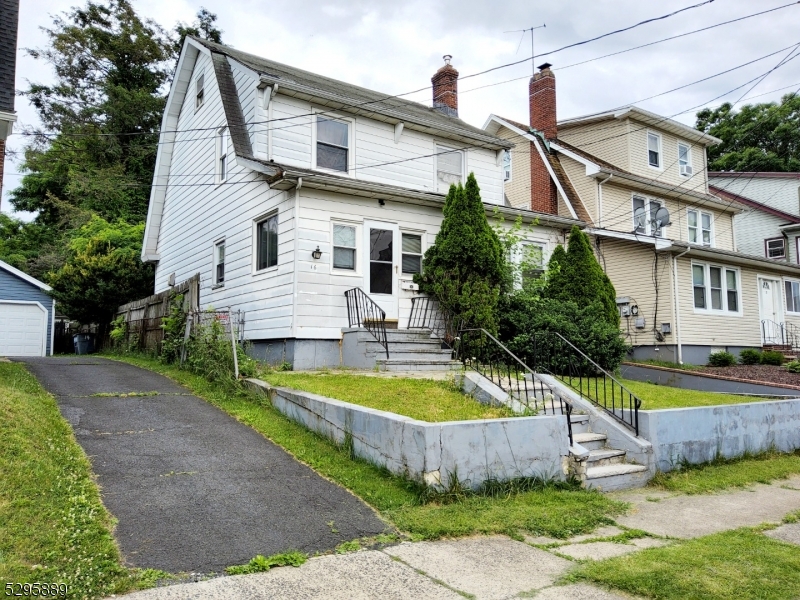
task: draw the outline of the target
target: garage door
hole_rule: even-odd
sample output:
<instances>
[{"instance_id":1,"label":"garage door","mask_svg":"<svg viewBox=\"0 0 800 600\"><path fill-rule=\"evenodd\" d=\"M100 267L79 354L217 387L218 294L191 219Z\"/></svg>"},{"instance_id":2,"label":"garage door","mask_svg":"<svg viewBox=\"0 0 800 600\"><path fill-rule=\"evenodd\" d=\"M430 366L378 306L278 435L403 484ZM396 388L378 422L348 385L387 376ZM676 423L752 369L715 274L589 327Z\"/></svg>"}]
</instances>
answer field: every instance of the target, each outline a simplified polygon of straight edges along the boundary
<instances>
[{"instance_id":1,"label":"garage door","mask_svg":"<svg viewBox=\"0 0 800 600\"><path fill-rule=\"evenodd\" d=\"M27 304L11 303L0 300L0 356L44 356L45 352L47 336L47 313L38 304Z\"/></svg>"}]
</instances>

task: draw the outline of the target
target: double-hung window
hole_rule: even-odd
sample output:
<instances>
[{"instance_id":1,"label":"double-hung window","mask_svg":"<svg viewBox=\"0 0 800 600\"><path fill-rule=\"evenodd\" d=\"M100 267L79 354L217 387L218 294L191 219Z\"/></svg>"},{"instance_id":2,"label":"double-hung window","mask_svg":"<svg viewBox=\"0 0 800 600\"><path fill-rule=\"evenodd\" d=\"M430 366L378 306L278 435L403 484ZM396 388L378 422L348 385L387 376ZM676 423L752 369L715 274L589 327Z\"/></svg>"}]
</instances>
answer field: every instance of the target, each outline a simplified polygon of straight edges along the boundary
<instances>
[{"instance_id":1,"label":"double-hung window","mask_svg":"<svg viewBox=\"0 0 800 600\"><path fill-rule=\"evenodd\" d=\"M316 168L328 169L345 173L349 171L349 148L350 144L349 123L325 117L317 116L316 123Z\"/></svg>"},{"instance_id":2,"label":"double-hung window","mask_svg":"<svg viewBox=\"0 0 800 600\"><path fill-rule=\"evenodd\" d=\"M278 214L274 214L256 223L256 270L261 270L276 266L278 262Z\"/></svg>"},{"instance_id":3,"label":"double-hung window","mask_svg":"<svg viewBox=\"0 0 800 600\"><path fill-rule=\"evenodd\" d=\"M402 233L402 274L414 274L421 273L422 269L422 236L408 233Z\"/></svg>"},{"instance_id":4,"label":"double-hung window","mask_svg":"<svg viewBox=\"0 0 800 600\"><path fill-rule=\"evenodd\" d=\"M659 134L648 132L647 137L648 163L651 167L657 168L661 168L661 137Z\"/></svg>"},{"instance_id":5,"label":"double-hung window","mask_svg":"<svg viewBox=\"0 0 800 600\"><path fill-rule=\"evenodd\" d=\"M520 272L523 285L528 282L536 279L542 275L544 271L543 257L544 253L544 246L537 244L523 244L521 260L522 259Z\"/></svg>"},{"instance_id":6,"label":"double-hung window","mask_svg":"<svg viewBox=\"0 0 800 600\"><path fill-rule=\"evenodd\" d=\"M678 143L678 155L679 173L681 176L690 177L693 173L691 162L691 150L689 145L682 143Z\"/></svg>"},{"instance_id":7,"label":"double-hung window","mask_svg":"<svg viewBox=\"0 0 800 600\"><path fill-rule=\"evenodd\" d=\"M338 269L356 271L356 226L335 224L333 226L333 268Z\"/></svg>"},{"instance_id":8,"label":"double-hung window","mask_svg":"<svg viewBox=\"0 0 800 600\"><path fill-rule=\"evenodd\" d=\"M657 227L655 222L657 211L663 206L660 202L638 196L633 196L633 206L634 228L635 233L645 235L652 235L656 237L663 237L663 227Z\"/></svg>"},{"instance_id":9,"label":"double-hung window","mask_svg":"<svg viewBox=\"0 0 800 600\"><path fill-rule=\"evenodd\" d=\"M739 298L738 271L734 269L701 263L692 263L693 300L695 309L705 310L716 312L738 313L740 303Z\"/></svg>"},{"instance_id":10,"label":"double-hung window","mask_svg":"<svg viewBox=\"0 0 800 600\"><path fill-rule=\"evenodd\" d=\"M228 173L228 163L227 159L228 147L228 136L227 127L223 127L218 130L217 135L217 179L219 183L226 181Z\"/></svg>"},{"instance_id":11,"label":"double-hung window","mask_svg":"<svg viewBox=\"0 0 800 600\"><path fill-rule=\"evenodd\" d=\"M195 83L196 104L195 109L197 110L203 105L204 101L204 76L205 75L201 74L196 78Z\"/></svg>"},{"instance_id":12,"label":"double-hung window","mask_svg":"<svg viewBox=\"0 0 800 600\"><path fill-rule=\"evenodd\" d=\"M464 157L462 152L441 146L436 145L436 161L437 191L441 193L447 193L451 185L463 182L464 176Z\"/></svg>"},{"instance_id":13,"label":"double-hung window","mask_svg":"<svg viewBox=\"0 0 800 600\"><path fill-rule=\"evenodd\" d=\"M785 239L782 236L781 238L765 239L765 245L766 257L772 259L786 259Z\"/></svg>"},{"instance_id":14,"label":"double-hung window","mask_svg":"<svg viewBox=\"0 0 800 600\"><path fill-rule=\"evenodd\" d=\"M212 277L214 286L223 286L225 279L225 241L223 240L215 242L213 256L213 272Z\"/></svg>"},{"instance_id":15,"label":"double-hung window","mask_svg":"<svg viewBox=\"0 0 800 600\"><path fill-rule=\"evenodd\" d=\"M796 281L788 281L784 281L786 302L786 310L789 312L800 313L800 282Z\"/></svg>"},{"instance_id":16,"label":"double-hung window","mask_svg":"<svg viewBox=\"0 0 800 600\"><path fill-rule=\"evenodd\" d=\"M511 151L506 148L503 152L503 165L504 181L511 181L511 171L512 167L511 158Z\"/></svg>"},{"instance_id":17,"label":"double-hung window","mask_svg":"<svg viewBox=\"0 0 800 600\"><path fill-rule=\"evenodd\" d=\"M712 238L711 231L713 219L711 214L695 210L689 210L687 215L689 242L693 244L700 244L706 246L712 246Z\"/></svg>"}]
</instances>

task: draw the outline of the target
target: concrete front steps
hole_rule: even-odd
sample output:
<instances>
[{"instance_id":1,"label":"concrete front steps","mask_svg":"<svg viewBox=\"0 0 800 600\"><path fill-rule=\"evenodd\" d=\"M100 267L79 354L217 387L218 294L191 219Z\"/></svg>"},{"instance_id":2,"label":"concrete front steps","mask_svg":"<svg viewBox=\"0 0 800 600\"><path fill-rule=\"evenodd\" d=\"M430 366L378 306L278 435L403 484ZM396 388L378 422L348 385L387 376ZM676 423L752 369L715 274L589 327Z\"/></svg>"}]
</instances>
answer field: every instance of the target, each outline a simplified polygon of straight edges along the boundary
<instances>
[{"instance_id":1,"label":"concrete front steps","mask_svg":"<svg viewBox=\"0 0 800 600\"><path fill-rule=\"evenodd\" d=\"M647 466L626 462L626 451L609 447L606 434L595 433L590 430L588 415L574 414L571 417L574 444L578 445L588 451L588 455L570 458L574 474L581 480L583 487L597 489L605 492L642 487L649 481L649 475Z\"/></svg>"},{"instance_id":2,"label":"concrete front steps","mask_svg":"<svg viewBox=\"0 0 800 600\"><path fill-rule=\"evenodd\" d=\"M360 368L376 368L381 371L445 371L458 370L462 367L460 362L452 360L452 353L450 349L442 348L440 340L431 336L430 330L418 329L386 329L389 354L387 359L385 348L377 342L371 333L364 329L343 329L344 337L343 343L345 350L343 357L345 365Z\"/></svg>"}]
</instances>

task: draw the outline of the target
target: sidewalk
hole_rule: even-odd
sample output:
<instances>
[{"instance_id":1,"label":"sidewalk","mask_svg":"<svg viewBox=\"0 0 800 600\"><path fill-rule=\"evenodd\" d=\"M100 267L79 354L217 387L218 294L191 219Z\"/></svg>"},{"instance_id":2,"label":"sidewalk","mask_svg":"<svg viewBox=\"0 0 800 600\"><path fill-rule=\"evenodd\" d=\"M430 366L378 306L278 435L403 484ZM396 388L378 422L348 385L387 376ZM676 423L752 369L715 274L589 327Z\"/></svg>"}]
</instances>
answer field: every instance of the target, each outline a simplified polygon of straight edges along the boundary
<instances>
[{"instance_id":1,"label":"sidewalk","mask_svg":"<svg viewBox=\"0 0 800 600\"><path fill-rule=\"evenodd\" d=\"M591 534L564 540L529 536L524 543L501 536L487 536L430 542L404 543L382 549L313 558L299 568L283 567L261 574L219 578L203 582L175 585L125 595L126 600L185 600L198 598L253 599L366 599L395 600L420 598L450 600L473 597L477 600L502 600L518 597L534 597L538 600L623 600L632 597L583 584L563 586L555 584L578 560L600 560L717 532L766 522L777 523L787 514L800 510L800 476L766 485L710 495L691 496L646 490L618 493L615 497L631 503L630 513L617 519L618 526L603 527ZM782 526L766 534L800 546L800 524ZM623 528L644 530L648 535L622 542L616 537L624 532Z\"/></svg>"}]
</instances>

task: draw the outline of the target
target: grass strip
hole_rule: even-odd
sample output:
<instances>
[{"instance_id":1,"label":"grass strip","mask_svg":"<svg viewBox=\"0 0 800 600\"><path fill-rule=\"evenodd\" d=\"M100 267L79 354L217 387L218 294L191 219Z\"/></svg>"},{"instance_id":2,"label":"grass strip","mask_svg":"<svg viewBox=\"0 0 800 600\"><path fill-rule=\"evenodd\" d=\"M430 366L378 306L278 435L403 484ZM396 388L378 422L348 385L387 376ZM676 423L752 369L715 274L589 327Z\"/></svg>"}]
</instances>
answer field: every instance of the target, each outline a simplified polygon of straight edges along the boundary
<instances>
[{"instance_id":1,"label":"grass strip","mask_svg":"<svg viewBox=\"0 0 800 600\"><path fill-rule=\"evenodd\" d=\"M520 531L559 538L589 532L601 525L612 523L612 517L623 512L628 505L606 497L599 493L564 484L543 484L531 491L515 491L514 486L499 487L493 497L464 494L449 502L426 498L418 484L390 473L385 469L351 457L346 450L285 417L262 397L242 391L236 392L171 365L165 365L152 358L126 355L118 359L162 374L187 387L195 394L247 424L323 475L345 487L374 507L400 530L408 533L415 539L434 539L445 536L459 536L480 533L505 533L518 536Z\"/></svg>"},{"instance_id":2,"label":"grass strip","mask_svg":"<svg viewBox=\"0 0 800 600\"><path fill-rule=\"evenodd\" d=\"M23 365L15 363L0 363L0 484L0 581L24 583L42 582L68 584L68 597L83 598L101 597L138 587L136 573L129 571L120 564L120 554L111 533L115 523L101 502L99 491L93 479L90 462L76 441L69 425L61 416L54 398L45 391Z\"/></svg>"},{"instance_id":3,"label":"grass strip","mask_svg":"<svg viewBox=\"0 0 800 600\"><path fill-rule=\"evenodd\" d=\"M769 451L758 454L747 454L739 458L729 459L720 458L708 463L697 465L683 464L680 469L666 473L659 473L651 480L650 485L661 489L689 494L697 494L710 493L731 488L742 488L758 483L768 484L773 481L787 478L792 475L800 473L800 449L792 453L780 453L776 451Z\"/></svg>"},{"instance_id":4,"label":"grass strip","mask_svg":"<svg viewBox=\"0 0 800 600\"><path fill-rule=\"evenodd\" d=\"M798 547L764 536L758 528L742 528L699 538L667 547L648 549L625 556L584 564L568 576L570 580L589 581L637 595L662 600L748 600L781 600L800 597L800 553Z\"/></svg>"},{"instance_id":5,"label":"grass strip","mask_svg":"<svg viewBox=\"0 0 800 600\"><path fill-rule=\"evenodd\" d=\"M370 408L392 412L427 422L436 422L487 419L515 416L507 407L492 407L483 405L465 394L451 381L442 381L427 379L391 378L322 371L317 373L263 372L259 377L274 386L290 388L326 396Z\"/></svg>"}]
</instances>

